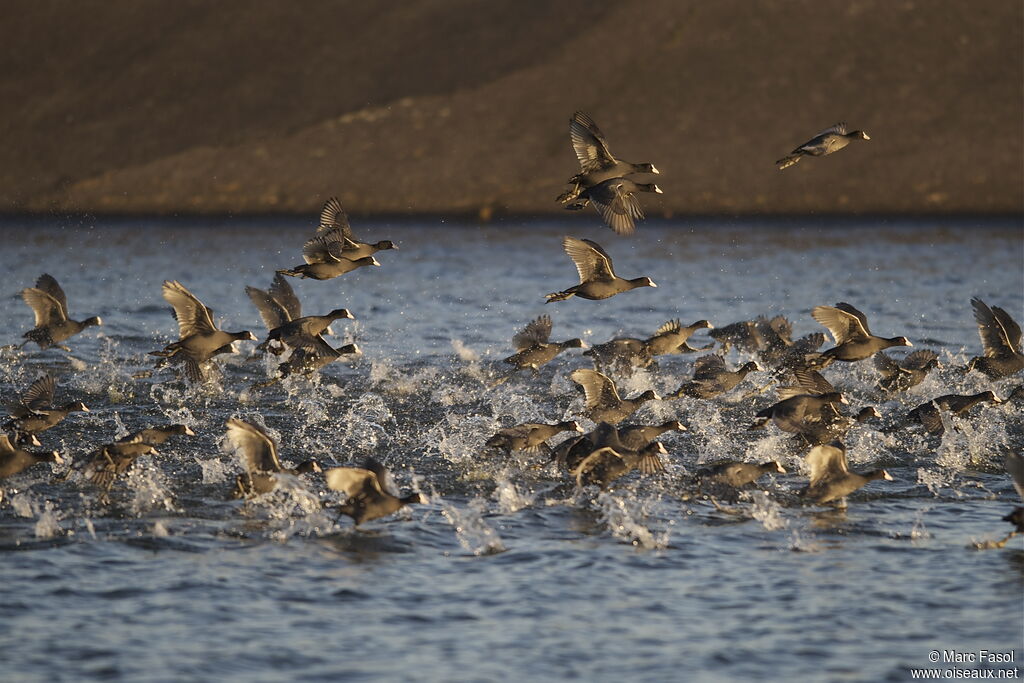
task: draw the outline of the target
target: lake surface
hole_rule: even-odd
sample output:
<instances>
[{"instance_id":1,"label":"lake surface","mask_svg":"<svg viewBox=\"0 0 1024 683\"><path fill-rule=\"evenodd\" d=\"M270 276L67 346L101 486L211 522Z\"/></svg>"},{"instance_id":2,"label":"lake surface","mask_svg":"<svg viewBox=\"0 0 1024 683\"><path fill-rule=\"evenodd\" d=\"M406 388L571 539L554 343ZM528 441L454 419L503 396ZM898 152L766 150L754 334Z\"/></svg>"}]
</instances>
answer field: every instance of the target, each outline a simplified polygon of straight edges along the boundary
<instances>
[{"instance_id":1,"label":"lake surface","mask_svg":"<svg viewBox=\"0 0 1024 683\"><path fill-rule=\"evenodd\" d=\"M59 482L69 465L39 466L2 482L6 498L0 509L0 648L5 680L507 680L664 681L697 680L901 681L928 666L1006 669L1024 660L1024 538L988 551L974 548L1011 530L1001 518L1020 503L1002 466L1003 451L1024 448L1023 405L983 405L941 438L887 426L936 395L992 390L1005 398L1024 376L994 382L961 369L981 348L969 300L975 295L1024 321L1024 244L1020 220L922 220L645 222L629 240L585 223L508 222L480 227L438 221L355 224L363 240L393 239L401 249L377 254L380 264L328 281L292 280L307 314L347 306L358 319L335 325L334 347L354 339L364 354L264 389L252 388L274 368L245 342L220 362L224 374L204 387L189 386L171 366L140 378L155 359L145 354L177 339L177 326L159 292L163 279L178 279L209 306L224 329L266 333L243 287L268 287L276 269L297 265L312 220L3 221L2 344L18 344L33 318L17 293L47 271L66 288L73 318L100 315L105 323L70 340L71 353L34 347L0 352L0 396L9 403L46 369L58 379L57 403L82 399L92 412L75 414L39 438L78 466L92 449L145 426L182 421L198 434L171 440L117 481L107 502L77 474ZM871 361L832 366L823 373L858 405L876 404L884 418L851 431L846 441L852 470L886 467L895 480L875 482L849 497L847 509L802 504L802 452L779 430L746 431L755 412L776 400L772 391L744 397L771 377L763 371L720 399L648 402L632 420L650 424L678 418L690 431L665 433L666 473L623 477L609 492L580 489L541 457L492 453L482 445L497 429L521 422L582 419L583 402L567 374L590 360L571 349L540 370L490 388L490 374L512 350L511 336L537 315L551 314L557 341L579 336L592 345L619 336L649 337L667 319L709 320L717 326L762 315L787 314L797 336L824 329L809 316L812 307L841 301L864 310L876 335L901 335L938 352L942 367L904 395L880 397ZM355 528L333 510L343 497L314 477L253 502L227 500L240 462L224 443L225 421L232 416L262 424L280 441L283 460L355 465L370 454L390 466L401 489L418 488L431 502ZM659 285L608 299L544 304L544 295L576 284L576 271L559 244L564 233L598 240L624 277L651 276ZM724 501L700 494L686 478L703 463L719 459L778 460L789 470ZM692 375L694 355L675 355L619 381L624 394L652 388L664 396ZM929 652L1010 652L1015 664L932 664ZM729 364L750 359L733 349Z\"/></svg>"}]
</instances>

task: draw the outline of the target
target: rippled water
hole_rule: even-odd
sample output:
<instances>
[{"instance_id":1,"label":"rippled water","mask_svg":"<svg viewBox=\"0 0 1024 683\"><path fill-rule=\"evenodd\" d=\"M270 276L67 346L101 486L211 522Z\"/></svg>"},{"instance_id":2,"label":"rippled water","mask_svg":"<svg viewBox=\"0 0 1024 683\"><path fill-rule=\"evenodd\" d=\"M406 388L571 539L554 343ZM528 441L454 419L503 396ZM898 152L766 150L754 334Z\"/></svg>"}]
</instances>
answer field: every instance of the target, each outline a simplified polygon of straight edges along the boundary
<instances>
[{"instance_id":1,"label":"rippled water","mask_svg":"<svg viewBox=\"0 0 1024 683\"><path fill-rule=\"evenodd\" d=\"M575 270L559 246L566 227L544 222L474 227L436 222L356 225L363 239L393 239L401 249L377 255L382 264L326 282L293 281L307 313L347 306L357 317L332 342L358 341L364 355L328 366L321 376L252 391L271 367L245 343L225 363L224 377L204 389L189 388L169 369L134 380L153 360L144 354L176 338L176 326L159 294L162 279L179 279L211 307L226 329L265 332L242 288L268 286L275 268L294 265L311 226L300 221L231 220L2 223L4 283L2 344L19 342L32 317L16 293L48 271L66 288L73 317L102 316L105 324L71 340L72 353L32 348L0 354L0 392L9 402L46 368L59 379L58 402L83 399L93 411L74 415L40 438L79 462L92 447L153 423L185 422L199 435L169 442L116 484L108 503L77 476L58 482L66 466L38 467L2 482L7 497L0 510L0 556L5 588L0 605L0 644L6 680L121 678L156 680L406 679L411 680L910 680L910 668L927 667L932 649L1012 651L1021 662L1024 551L1019 537L1001 549L977 551L973 543L1001 538L1016 496L1001 466L1002 450L1024 446L1021 405L985 406L942 439L870 426L848 435L853 469L885 466L896 481L874 483L851 497L846 511L799 504L801 456L777 430L746 432L754 412L774 400L772 392L744 400L745 389L768 380L768 372L713 403L691 399L648 404L634 417L647 423L679 418L691 431L665 434L668 470L663 477L628 477L610 492L575 491L565 476L526 457L489 455L482 443L500 426L580 417L582 402L566 375L589 359L570 350L541 371L488 390L488 368L511 352L510 336L537 315L552 314L556 340L579 336L594 344L618 335L646 337L669 318L724 324L762 314L788 314L798 335L821 330L808 313L814 305L849 301L866 312L875 332L939 351L942 368L907 394L886 400L874 395L871 363L829 368L824 374L861 403L874 402L890 421L936 395L993 389L1004 397L1024 376L996 383L958 371L981 348L968 299L975 295L1024 319L1024 259L1020 221L794 221L643 224L629 241L576 223L567 232L601 241L625 278L648 274L660 285L599 302L575 300L544 306L543 295L575 283ZM265 424L280 441L283 459L347 464L372 454L390 466L402 488L419 487L431 502L357 529L330 509L341 498L317 480L253 503L225 500L240 465L222 444L225 420L233 416ZM716 505L684 484L698 464L724 457L780 460L793 474L763 479L761 487ZM621 382L627 391L672 391L691 373L694 356L674 356Z\"/></svg>"}]
</instances>

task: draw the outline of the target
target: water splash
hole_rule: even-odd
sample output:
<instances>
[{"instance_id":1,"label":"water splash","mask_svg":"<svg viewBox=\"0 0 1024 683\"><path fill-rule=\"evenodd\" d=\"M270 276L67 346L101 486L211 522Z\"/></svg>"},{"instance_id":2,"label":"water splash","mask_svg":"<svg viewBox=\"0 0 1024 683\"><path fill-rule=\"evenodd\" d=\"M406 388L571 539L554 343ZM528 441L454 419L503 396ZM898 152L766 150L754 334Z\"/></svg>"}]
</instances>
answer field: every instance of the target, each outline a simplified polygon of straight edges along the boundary
<instances>
[{"instance_id":1,"label":"water splash","mask_svg":"<svg viewBox=\"0 0 1024 683\"><path fill-rule=\"evenodd\" d=\"M470 500L466 507L461 509L435 494L434 499L442 506L442 514L454 529L459 543L467 551L477 556L490 555L502 552L506 549L497 531L485 522L484 517L487 511L487 502L480 498L474 498Z\"/></svg>"},{"instance_id":2,"label":"water splash","mask_svg":"<svg viewBox=\"0 0 1024 683\"><path fill-rule=\"evenodd\" d=\"M767 531L774 531L788 527L788 522L783 515L783 508L766 491L756 490L748 494L752 502L751 511L751 516L762 524Z\"/></svg>"},{"instance_id":3,"label":"water splash","mask_svg":"<svg viewBox=\"0 0 1024 683\"><path fill-rule=\"evenodd\" d=\"M659 534L654 533L640 521L647 518L646 502L640 499L602 491L595 500L598 506L601 521L615 537L625 541L637 547L648 549L661 549L669 547L669 532L665 531Z\"/></svg>"}]
</instances>

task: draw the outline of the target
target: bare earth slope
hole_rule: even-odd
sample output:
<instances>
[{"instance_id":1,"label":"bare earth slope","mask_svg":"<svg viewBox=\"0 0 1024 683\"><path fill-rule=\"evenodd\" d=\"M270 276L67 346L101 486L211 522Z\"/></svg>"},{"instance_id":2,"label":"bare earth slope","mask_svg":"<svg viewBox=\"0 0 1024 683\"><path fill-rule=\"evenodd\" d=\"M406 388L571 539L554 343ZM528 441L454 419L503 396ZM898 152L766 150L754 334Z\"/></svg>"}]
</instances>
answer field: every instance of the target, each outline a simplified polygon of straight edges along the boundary
<instances>
[{"instance_id":1,"label":"bare earth slope","mask_svg":"<svg viewBox=\"0 0 1024 683\"><path fill-rule=\"evenodd\" d=\"M567 121L576 108L590 112L608 135L613 151L627 160L655 162L665 194L644 199L652 213L907 212L1022 212L1024 179L1024 8L1018 0L964 1L830 0L654 0L650 2L410 0L402 3L164 2L125 0L45 2L8 2L0 35L0 211L177 212L315 211L326 196L337 193L353 212L556 212L554 199L577 166L567 138ZM819 130L843 119L872 137L828 158L810 159L780 173L772 162Z\"/></svg>"}]
</instances>

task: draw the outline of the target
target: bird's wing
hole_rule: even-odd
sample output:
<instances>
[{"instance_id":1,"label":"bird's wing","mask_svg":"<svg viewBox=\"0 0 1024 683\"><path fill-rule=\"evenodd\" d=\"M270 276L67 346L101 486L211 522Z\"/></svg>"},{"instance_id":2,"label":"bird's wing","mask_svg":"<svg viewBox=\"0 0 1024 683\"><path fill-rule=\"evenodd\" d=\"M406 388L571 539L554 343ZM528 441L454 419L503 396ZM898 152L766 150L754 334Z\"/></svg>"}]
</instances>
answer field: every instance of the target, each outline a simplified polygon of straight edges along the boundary
<instances>
[{"instance_id":1,"label":"bird's wing","mask_svg":"<svg viewBox=\"0 0 1024 683\"><path fill-rule=\"evenodd\" d=\"M21 398L21 404L32 410L36 410L48 408L53 405L55 389L55 382L52 376L47 373L35 380L24 393Z\"/></svg>"},{"instance_id":2,"label":"bird's wing","mask_svg":"<svg viewBox=\"0 0 1024 683\"><path fill-rule=\"evenodd\" d=\"M715 354L708 354L697 359L694 363L694 379L706 379L715 377L719 372L727 370L724 359L720 356Z\"/></svg>"},{"instance_id":3,"label":"bird's wing","mask_svg":"<svg viewBox=\"0 0 1024 683\"><path fill-rule=\"evenodd\" d=\"M644 215L640 202L633 192L626 188L626 184L619 179L618 181L609 181L607 185L603 182L600 190L593 189L588 195L595 208L607 225L616 233L622 235L629 235L635 233L635 220L643 219Z\"/></svg>"},{"instance_id":4,"label":"bird's wing","mask_svg":"<svg viewBox=\"0 0 1024 683\"><path fill-rule=\"evenodd\" d=\"M351 498L374 494L381 495L383 493L376 475L373 471L364 468L340 467L327 470L325 476L328 487L334 490L342 491Z\"/></svg>"},{"instance_id":5,"label":"bird's wing","mask_svg":"<svg viewBox=\"0 0 1024 683\"><path fill-rule=\"evenodd\" d=\"M908 370L920 370L938 358L938 354L932 350L922 349L907 355L904 359L901 365ZM884 355L880 353L874 357Z\"/></svg>"},{"instance_id":6,"label":"bird's wing","mask_svg":"<svg viewBox=\"0 0 1024 683\"><path fill-rule=\"evenodd\" d=\"M821 394L835 392L836 390L818 371L801 368L796 368L793 373L799 385L805 390L804 393Z\"/></svg>"},{"instance_id":7,"label":"bird's wing","mask_svg":"<svg viewBox=\"0 0 1024 683\"><path fill-rule=\"evenodd\" d=\"M245 290L250 299L257 309L264 323L268 330L272 330L290 321L290 316L288 312L281 303L274 298L269 292L253 287L247 286Z\"/></svg>"},{"instance_id":8,"label":"bird's wing","mask_svg":"<svg viewBox=\"0 0 1024 683\"><path fill-rule=\"evenodd\" d=\"M813 137L817 138L832 134L841 135L847 135L847 124L844 122L839 122L821 131Z\"/></svg>"},{"instance_id":9,"label":"bird's wing","mask_svg":"<svg viewBox=\"0 0 1024 683\"><path fill-rule=\"evenodd\" d=\"M236 418L232 418L227 421L227 437L234 448L240 453L244 467L249 473L262 472L280 472L282 468L274 441L263 430L256 426Z\"/></svg>"},{"instance_id":10,"label":"bird's wing","mask_svg":"<svg viewBox=\"0 0 1024 683\"><path fill-rule=\"evenodd\" d=\"M355 246L353 242L347 239L340 230L332 230L320 234L304 243L302 251L304 260L307 264L324 263L338 263L344 258L343 251L349 245Z\"/></svg>"},{"instance_id":11,"label":"bird's wing","mask_svg":"<svg viewBox=\"0 0 1024 683\"><path fill-rule=\"evenodd\" d=\"M784 316L780 315L774 317L770 320L768 322L769 327L781 338L788 343L792 338L792 323Z\"/></svg>"},{"instance_id":12,"label":"bird's wing","mask_svg":"<svg viewBox=\"0 0 1024 683\"><path fill-rule=\"evenodd\" d=\"M529 323L519 332L513 337L512 342L514 347L518 352L539 344L547 342L550 336L552 329L552 321L549 315L542 315Z\"/></svg>"},{"instance_id":13,"label":"bird's wing","mask_svg":"<svg viewBox=\"0 0 1024 683\"><path fill-rule=\"evenodd\" d=\"M46 292L37 288L27 288L21 291L21 295L26 304L31 307L35 315L35 328L63 322L66 318L59 302Z\"/></svg>"},{"instance_id":14,"label":"bird's wing","mask_svg":"<svg viewBox=\"0 0 1024 683\"><path fill-rule=\"evenodd\" d=\"M7 454L12 453L16 450L7 434L0 434L0 454Z\"/></svg>"},{"instance_id":15,"label":"bird's wing","mask_svg":"<svg viewBox=\"0 0 1024 683\"><path fill-rule=\"evenodd\" d=\"M570 472L577 479L577 485L582 486L582 478L585 473L594 468L603 462L622 460L622 456L610 447L602 447L592 452L578 464L576 468Z\"/></svg>"},{"instance_id":16,"label":"bird's wing","mask_svg":"<svg viewBox=\"0 0 1024 683\"><path fill-rule=\"evenodd\" d=\"M583 173L587 173L614 165L616 160L608 148L603 134L592 119L585 113L577 110L570 122L570 138Z\"/></svg>"},{"instance_id":17,"label":"bird's wing","mask_svg":"<svg viewBox=\"0 0 1024 683\"><path fill-rule=\"evenodd\" d=\"M347 215L337 197L331 197L324 204L321 212L318 232L325 232L339 229L345 238L355 241Z\"/></svg>"},{"instance_id":18,"label":"bird's wing","mask_svg":"<svg viewBox=\"0 0 1024 683\"><path fill-rule=\"evenodd\" d=\"M568 236L563 239L563 247L566 253L573 261L576 266L581 283L593 280L609 280L614 278L611 259L598 244L590 240L582 240Z\"/></svg>"},{"instance_id":19,"label":"bird's wing","mask_svg":"<svg viewBox=\"0 0 1024 683\"><path fill-rule=\"evenodd\" d=\"M857 316L836 307L824 306L817 306L812 311L812 317L830 331L837 346L851 339L867 335Z\"/></svg>"},{"instance_id":20,"label":"bird's wing","mask_svg":"<svg viewBox=\"0 0 1024 683\"><path fill-rule=\"evenodd\" d=\"M62 315L67 319L67 302L65 293L56 280L51 275L43 273L38 279L34 288L44 291L60 304Z\"/></svg>"},{"instance_id":21,"label":"bird's wing","mask_svg":"<svg viewBox=\"0 0 1024 683\"><path fill-rule=\"evenodd\" d=\"M376 480L378 490L391 495L397 496L399 492L390 471L385 466L375 459L371 457L367 457L363 463L363 468L373 473Z\"/></svg>"},{"instance_id":22,"label":"bird's wing","mask_svg":"<svg viewBox=\"0 0 1024 683\"><path fill-rule=\"evenodd\" d=\"M865 314L850 304L845 302L839 302L834 307L856 318L864 334L867 336L871 335L868 322Z\"/></svg>"},{"instance_id":23,"label":"bird's wing","mask_svg":"<svg viewBox=\"0 0 1024 683\"><path fill-rule=\"evenodd\" d=\"M302 317L302 306L292 287L286 278L281 274L277 273L274 278L270 287L267 291L269 295L281 305L289 315L289 319L293 320Z\"/></svg>"},{"instance_id":24,"label":"bird's wing","mask_svg":"<svg viewBox=\"0 0 1024 683\"><path fill-rule=\"evenodd\" d=\"M804 395L806 394L806 390L800 386L778 386L776 389L776 394L780 401L786 400L795 396Z\"/></svg>"},{"instance_id":25,"label":"bird's wing","mask_svg":"<svg viewBox=\"0 0 1024 683\"><path fill-rule=\"evenodd\" d=\"M997 306L992 306L991 309L996 321L1001 327L1005 335L1006 340L1011 349L1017 352L1021 352L1021 341L1022 335L1021 328L1005 310Z\"/></svg>"},{"instance_id":26,"label":"bird's wing","mask_svg":"<svg viewBox=\"0 0 1024 683\"><path fill-rule=\"evenodd\" d=\"M679 332L681 328L681 322L677 319L667 321L655 331L654 337L657 337L666 334L670 334Z\"/></svg>"},{"instance_id":27,"label":"bird's wing","mask_svg":"<svg viewBox=\"0 0 1024 683\"><path fill-rule=\"evenodd\" d=\"M1005 465L1007 472L1009 472L1012 478L1014 486L1023 501L1024 499L1024 459L1019 454L1012 452L1007 452L1005 460Z\"/></svg>"},{"instance_id":28,"label":"bird's wing","mask_svg":"<svg viewBox=\"0 0 1024 683\"><path fill-rule=\"evenodd\" d=\"M162 289L163 298L172 306L175 317L179 325L180 338L184 339L194 334L214 332L218 329L213 322L212 315L212 310L207 307L185 287L176 281L164 281Z\"/></svg>"},{"instance_id":29,"label":"bird's wing","mask_svg":"<svg viewBox=\"0 0 1024 683\"><path fill-rule=\"evenodd\" d=\"M583 387L586 397L586 404L588 408L611 404L618 404L621 400L613 381L605 375L597 371L588 369L577 369L569 377Z\"/></svg>"},{"instance_id":30,"label":"bird's wing","mask_svg":"<svg viewBox=\"0 0 1024 683\"><path fill-rule=\"evenodd\" d=\"M901 369L888 355L883 352L879 352L873 356L873 362L876 369L886 378L892 377L898 374ZM909 355L905 361L909 360Z\"/></svg>"},{"instance_id":31,"label":"bird's wing","mask_svg":"<svg viewBox=\"0 0 1024 683\"><path fill-rule=\"evenodd\" d=\"M822 481L848 473L848 469L844 450L831 445L820 445L813 447L806 457L806 461L810 468L810 482L812 486Z\"/></svg>"}]
</instances>

